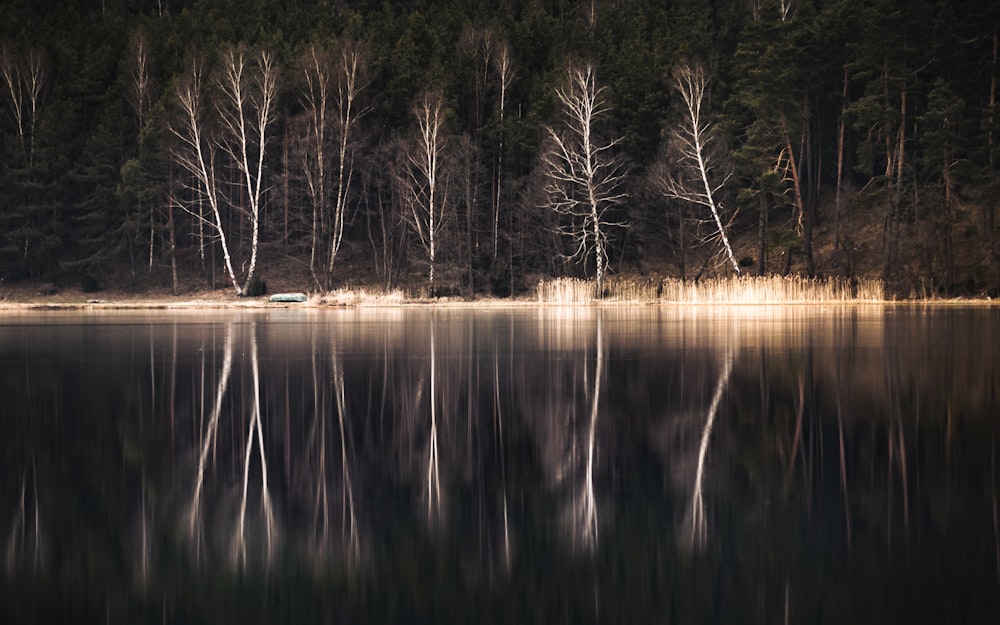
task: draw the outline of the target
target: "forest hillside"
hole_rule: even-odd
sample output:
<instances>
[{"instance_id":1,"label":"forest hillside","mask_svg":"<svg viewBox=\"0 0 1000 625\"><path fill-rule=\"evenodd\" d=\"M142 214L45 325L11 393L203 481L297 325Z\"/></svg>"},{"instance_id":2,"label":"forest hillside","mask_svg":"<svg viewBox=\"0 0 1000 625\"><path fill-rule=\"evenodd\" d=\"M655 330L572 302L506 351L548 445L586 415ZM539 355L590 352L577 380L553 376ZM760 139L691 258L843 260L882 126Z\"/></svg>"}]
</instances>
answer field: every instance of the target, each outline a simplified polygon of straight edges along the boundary
<instances>
[{"instance_id":1,"label":"forest hillside","mask_svg":"<svg viewBox=\"0 0 1000 625\"><path fill-rule=\"evenodd\" d=\"M993 0L445 0L72 0L7 0L0 5L0 284L126 290L220 288L239 296L290 288L320 292L346 285L470 296L522 294L542 277L685 279L743 274L881 278L896 296L1000 295L1000 262L995 219L1000 181L1000 108L997 103L1000 6Z\"/></svg>"}]
</instances>

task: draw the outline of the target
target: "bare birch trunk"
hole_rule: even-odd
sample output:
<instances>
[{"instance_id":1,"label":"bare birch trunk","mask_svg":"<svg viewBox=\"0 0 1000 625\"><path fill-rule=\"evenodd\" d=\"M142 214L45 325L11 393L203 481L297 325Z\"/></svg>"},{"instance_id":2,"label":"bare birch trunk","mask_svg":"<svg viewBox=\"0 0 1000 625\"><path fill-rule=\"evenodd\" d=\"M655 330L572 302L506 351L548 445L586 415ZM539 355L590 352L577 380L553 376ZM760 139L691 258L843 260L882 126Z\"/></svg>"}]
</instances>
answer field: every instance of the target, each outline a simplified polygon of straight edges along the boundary
<instances>
[{"instance_id":1,"label":"bare birch trunk","mask_svg":"<svg viewBox=\"0 0 1000 625\"><path fill-rule=\"evenodd\" d=\"M493 230L492 234L493 252L493 260L497 260L498 252L500 214L503 200L505 133L504 118L505 114L507 94L513 75L510 47L504 42L498 46L496 58L496 69L499 79L499 96L498 109L499 119L497 167L495 186L495 195L493 211Z\"/></svg>"},{"instance_id":2,"label":"bare birch trunk","mask_svg":"<svg viewBox=\"0 0 1000 625\"><path fill-rule=\"evenodd\" d=\"M997 109L997 90L998 56L1000 52L1000 25L994 25L990 84L989 91L989 112L988 125L990 129L988 133L988 150L990 170L993 171L995 164L995 133ZM985 202L985 225L989 241L991 256L993 255L995 244L994 230L995 210L992 202Z\"/></svg>"},{"instance_id":3,"label":"bare birch trunk","mask_svg":"<svg viewBox=\"0 0 1000 625\"><path fill-rule=\"evenodd\" d=\"M191 62L188 74L178 84L176 94L177 101L181 111L181 119L178 126L170 129L181 145L172 152L178 163L194 178L195 182L191 189L200 199L208 202L212 218L210 225L218 235L228 275L238 295L243 294L234 269L220 207L220 199L214 164L216 147L211 138L205 136L202 118L204 114L202 99L204 72L202 63L196 59Z\"/></svg>"},{"instance_id":4,"label":"bare birch trunk","mask_svg":"<svg viewBox=\"0 0 1000 625\"><path fill-rule=\"evenodd\" d=\"M405 218L418 237L426 253L429 266L428 273L429 296L433 297L436 292L435 274L439 240L443 224L443 216L447 207L446 178L443 166L445 143L443 131L444 115L443 98L438 92L427 92L412 111L417 121L417 144L406 156L406 167L399 180L408 209Z\"/></svg>"},{"instance_id":5,"label":"bare birch trunk","mask_svg":"<svg viewBox=\"0 0 1000 625\"><path fill-rule=\"evenodd\" d=\"M849 93L849 81L850 75L848 67L845 62L842 85L842 105L838 122L837 165L837 174L835 190L835 231L834 250L839 252L843 244L843 176L845 156L845 143L847 108Z\"/></svg>"},{"instance_id":6,"label":"bare birch trunk","mask_svg":"<svg viewBox=\"0 0 1000 625\"><path fill-rule=\"evenodd\" d=\"M247 294L253 281L259 253L260 222L264 197L264 167L267 132L274 116L273 109L277 95L277 69L270 53L263 51L257 54L252 69L248 67L250 62L244 49L228 49L223 55L220 85L223 100L218 107L220 118L228 140L223 142L222 147L235 164L242 179L242 191L246 193L246 213L251 225L250 257L243 284L236 284L239 295Z\"/></svg>"},{"instance_id":7,"label":"bare birch trunk","mask_svg":"<svg viewBox=\"0 0 1000 625\"><path fill-rule=\"evenodd\" d=\"M681 95L684 106L684 118L682 123L671 131L672 147L676 155L676 169L680 171L675 175L668 168L656 176L656 184L667 197L707 208L726 257L738 276L741 272L721 217L721 206L716 197L729 178L728 173L719 184L713 185L711 181L714 163L709 153L712 137L708 130L710 124L703 119L702 112L708 80L701 66L683 65L674 70L672 86Z\"/></svg>"},{"instance_id":8,"label":"bare birch trunk","mask_svg":"<svg viewBox=\"0 0 1000 625\"><path fill-rule=\"evenodd\" d=\"M342 46L338 62L336 101L340 134L338 148L336 193L333 216L329 261L327 269L328 273L332 273L336 257L340 249L347 220L347 207L353 174L353 157L351 150L356 123L362 112L358 108L357 100L365 85L362 81L365 61L364 49L358 44L349 42Z\"/></svg>"},{"instance_id":9,"label":"bare birch trunk","mask_svg":"<svg viewBox=\"0 0 1000 625\"><path fill-rule=\"evenodd\" d=\"M277 93L277 69L270 54L266 52L257 53L252 63L243 48L230 48L222 54L218 85L220 98L215 107L220 130L218 136L208 136L203 118L207 113L202 101L203 67L198 60L193 61L187 77L178 84L176 97L181 110L181 119L178 127L170 128L181 146L173 151L177 162L194 177L193 191L209 204L212 220L209 224L218 235L228 275L238 295L247 295L253 283L259 252L260 222L264 198L264 168L267 134L274 115L273 110ZM236 272L227 234L229 230L222 211L224 196L220 182L216 178L216 154L223 153L236 173L234 182L236 198L230 198L228 204L237 214L240 234L245 221L250 221L250 258L245 262L246 269Z\"/></svg>"},{"instance_id":10,"label":"bare birch trunk","mask_svg":"<svg viewBox=\"0 0 1000 625\"><path fill-rule=\"evenodd\" d=\"M608 237L610 229L624 226L624 221L613 218L612 209L628 196L621 188L624 175L622 162L613 152L620 139L602 142L594 137L594 124L609 112L604 87L598 87L594 67L589 64L567 66L565 83L556 89L556 95L562 107L565 124L562 133L546 126L547 143L541 156L546 175L546 206L564 219L557 232L570 240L573 251L568 258L587 263L593 255L597 297L601 294L608 264Z\"/></svg>"}]
</instances>

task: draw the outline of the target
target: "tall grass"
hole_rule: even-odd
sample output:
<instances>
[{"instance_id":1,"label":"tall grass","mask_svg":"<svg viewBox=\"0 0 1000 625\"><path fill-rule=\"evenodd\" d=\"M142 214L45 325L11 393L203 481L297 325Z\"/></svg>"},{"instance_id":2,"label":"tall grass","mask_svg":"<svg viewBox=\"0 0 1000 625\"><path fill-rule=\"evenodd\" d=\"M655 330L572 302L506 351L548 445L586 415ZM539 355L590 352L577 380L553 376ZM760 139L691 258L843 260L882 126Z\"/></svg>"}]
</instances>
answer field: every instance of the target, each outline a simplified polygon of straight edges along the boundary
<instances>
[{"instance_id":1,"label":"tall grass","mask_svg":"<svg viewBox=\"0 0 1000 625\"><path fill-rule=\"evenodd\" d=\"M637 281L624 279L607 281L599 301L610 302L710 304L819 303L881 302L886 300L884 286L880 280L870 279L849 280L841 278L811 279L794 276L743 277L713 278L692 282L669 278L658 280ZM540 281L537 287L537 300L542 303L565 304L577 304L597 301L595 283L586 280L563 278Z\"/></svg>"},{"instance_id":2,"label":"tall grass","mask_svg":"<svg viewBox=\"0 0 1000 625\"><path fill-rule=\"evenodd\" d=\"M310 295L310 303L315 304L335 306L396 305L411 301L410 295L398 289L388 290L374 290L362 288L344 288L334 290L320 296Z\"/></svg>"}]
</instances>

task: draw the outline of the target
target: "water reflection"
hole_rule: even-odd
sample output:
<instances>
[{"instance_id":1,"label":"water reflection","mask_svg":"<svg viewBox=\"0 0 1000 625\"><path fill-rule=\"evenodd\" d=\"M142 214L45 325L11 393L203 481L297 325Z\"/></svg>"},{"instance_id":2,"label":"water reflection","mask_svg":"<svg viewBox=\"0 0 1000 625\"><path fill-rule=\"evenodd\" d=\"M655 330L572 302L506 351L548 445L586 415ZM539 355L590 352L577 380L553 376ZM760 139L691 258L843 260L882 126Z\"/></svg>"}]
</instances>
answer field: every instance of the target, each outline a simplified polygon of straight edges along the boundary
<instances>
[{"instance_id":1,"label":"water reflection","mask_svg":"<svg viewBox=\"0 0 1000 625\"><path fill-rule=\"evenodd\" d=\"M847 622L868 614L988 622L999 614L1000 564L996 453L1000 316L994 309L842 308L580 308L476 312L450 309L246 312L214 319L187 313L10 317L0 320L4 446L0 513L6 539L4 605L35 615L27 580L93 599L96 613L167 610L176 619L210 610L218 597L197 588L255 588L278 621L293 579L296 601L321 617L331 614L327 596L336 587L340 614L372 621L437 620L445 598L453 615L505 609L506 621L529 620L642 622L667 614L703 622L807 620L820 609L829 622Z\"/></svg>"},{"instance_id":2,"label":"water reflection","mask_svg":"<svg viewBox=\"0 0 1000 625\"><path fill-rule=\"evenodd\" d=\"M7 576L17 575L22 568L35 572L41 571L45 562L45 544L43 522L40 511L36 471L33 462L21 476L20 487L16 502L14 516L6 543L6 556L5 561Z\"/></svg>"},{"instance_id":3,"label":"water reflection","mask_svg":"<svg viewBox=\"0 0 1000 625\"><path fill-rule=\"evenodd\" d=\"M723 370L718 380L709 406L698 449L697 464L692 491L691 501L685 523L689 530L689 545L703 547L707 541L708 526L705 512L703 490L703 483L706 457L710 438L722 398L728 384L733 365L733 355L728 352L723 366Z\"/></svg>"},{"instance_id":4,"label":"water reflection","mask_svg":"<svg viewBox=\"0 0 1000 625\"><path fill-rule=\"evenodd\" d=\"M546 342L546 352L553 356L553 361L539 379L543 384L552 382L548 389L538 389L541 402L526 399L523 409L528 410L528 421L535 428L540 463L544 466L551 490L562 493L564 500L563 518L572 546L578 550L591 551L598 546L599 528L598 501L595 486L595 471L598 449L598 422L601 408L605 361L603 311L597 308L585 321L577 316L575 324L562 324L554 328L555 340ZM551 325L542 322L539 333L544 337Z\"/></svg>"}]
</instances>

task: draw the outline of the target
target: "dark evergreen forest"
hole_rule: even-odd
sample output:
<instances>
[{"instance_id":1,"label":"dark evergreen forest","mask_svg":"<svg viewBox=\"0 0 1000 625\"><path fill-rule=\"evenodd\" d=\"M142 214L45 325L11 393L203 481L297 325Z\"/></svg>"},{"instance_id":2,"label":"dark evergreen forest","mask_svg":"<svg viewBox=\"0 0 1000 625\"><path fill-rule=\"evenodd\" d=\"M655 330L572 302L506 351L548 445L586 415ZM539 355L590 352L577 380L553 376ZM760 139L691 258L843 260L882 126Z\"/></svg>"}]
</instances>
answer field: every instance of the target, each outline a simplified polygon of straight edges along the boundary
<instances>
[{"instance_id":1,"label":"dark evergreen forest","mask_svg":"<svg viewBox=\"0 0 1000 625\"><path fill-rule=\"evenodd\" d=\"M292 285L321 291L344 285L419 288L437 294L517 294L544 276L700 277L710 275L791 273L806 276L882 277L894 293L926 295L1000 294L1000 259L994 222L1000 181L1000 109L997 105L1000 6L992 0L350 0L5 0L0 7L0 280L8 284L66 283L90 289L161 287L184 293L196 282L245 294Z\"/></svg>"}]
</instances>

